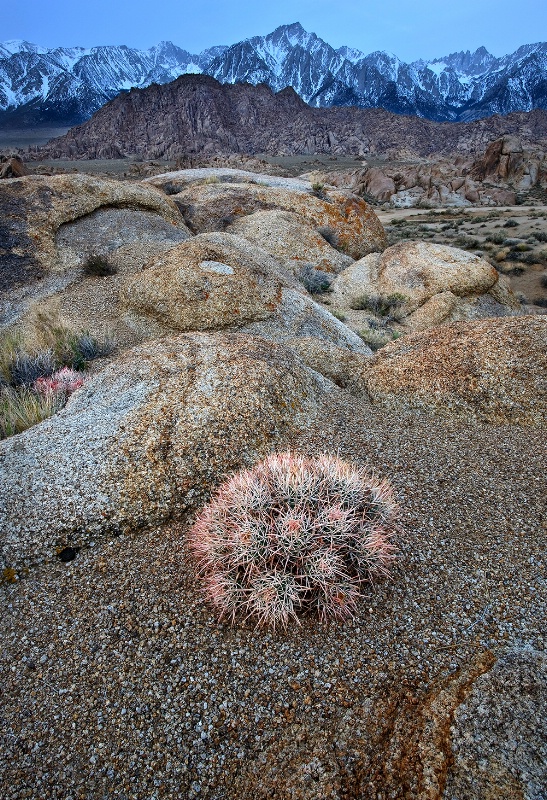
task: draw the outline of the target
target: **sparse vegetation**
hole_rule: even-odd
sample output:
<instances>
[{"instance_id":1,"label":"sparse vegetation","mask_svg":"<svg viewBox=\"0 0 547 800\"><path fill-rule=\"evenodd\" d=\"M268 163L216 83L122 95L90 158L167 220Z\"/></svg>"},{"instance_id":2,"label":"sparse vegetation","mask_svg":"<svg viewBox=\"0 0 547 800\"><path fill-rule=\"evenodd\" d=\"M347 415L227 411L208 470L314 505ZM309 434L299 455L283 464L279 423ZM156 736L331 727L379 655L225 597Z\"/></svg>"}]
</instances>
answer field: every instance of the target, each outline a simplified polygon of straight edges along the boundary
<instances>
[{"instance_id":1,"label":"sparse vegetation","mask_svg":"<svg viewBox=\"0 0 547 800\"><path fill-rule=\"evenodd\" d=\"M301 269L298 275L298 279L304 286L307 291L311 294L320 294L329 291L334 276L317 269L311 264L304 264Z\"/></svg>"},{"instance_id":2,"label":"sparse vegetation","mask_svg":"<svg viewBox=\"0 0 547 800\"><path fill-rule=\"evenodd\" d=\"M386 575L396 549L391 540L398 531L397 508L390 485L329 454L311 459L290 453L271 455L251 469L236 473L222 485L214 499L203 509L190 533L189 543L204 578L206 596L221 618L231 621L253 617L259 626L286 627L291 620L297 623L300 612L316 613L323 620L331 617L344 618L352 616L364 591L374 576Z\"/></svg>"},{"instance_id":3,"label":"sparse vegetation","mask_svg":"<svg viewBox=\"0 0 547 800\"><path fill-rule=\"evenodd\" d=\"M504 228L511 228L518 227L519 223L516 220L512 219L508 219L503 225Z\"/></svg>"},{"instance_id":4,"label":"sparse vegetation","mask_svg":"<svg viewBox=\"0 0 547 800\"><path fill-rule=\"evenodd\" d=\"M64 405L69 395L83 384L82 372L90 361L111 351L114 344L110 341L101 343L87 331L77 333L43 318L38 322L37 341L29 345L20 333L7 333L0 341L0 439L18 433L52 415Z\"/></svg>"},{"instance_id":5,"label":"sparse vegetation","mask_svg":"<svg viewBox=\"0 0 547 800\"><path fill-rule=\"evenodd\" d=\"M324 191L325 187L323 183L317 182L316 182L312 184L312 192L317 196L322 198L324 195Z\"/></svg>"},{"instance_id":6,"label":"sparse vegetation","mask_svg":"<svg viewBox=\"0 0 547 800\"><path fill-rule=\"evenodd\" d=\"M330 313L340 321L345 323L347 319L347 315L343 312L339 310L335 309L332 309Z\"/></svg>"},{"instance_id":7,"label":"sparse vegetation","mask_svg":"<svg viewBox=\"0 0 547 800\"><path fill-rule=\"evenodd\" d=\"M364 294L354 297L350 302L350 308L357 310L367 310L380 317L396 321L401 319L404 315L403 308L406 302L406 297L398 293L394 293L389 295L384 296L368 294Z\"/></svg>"},{"instance_id":8,"label":"sparse vegetation","mask_svg":"<svg viewBox=\"0 0 547 800\"><path fill-rule=\"evenodd\" d=\"M106 256L98 254L90 254L86 260L83 268L85 274L91 276L104 277L113 275L117 273L117 269Z\"/></svg>"}]
</instances>

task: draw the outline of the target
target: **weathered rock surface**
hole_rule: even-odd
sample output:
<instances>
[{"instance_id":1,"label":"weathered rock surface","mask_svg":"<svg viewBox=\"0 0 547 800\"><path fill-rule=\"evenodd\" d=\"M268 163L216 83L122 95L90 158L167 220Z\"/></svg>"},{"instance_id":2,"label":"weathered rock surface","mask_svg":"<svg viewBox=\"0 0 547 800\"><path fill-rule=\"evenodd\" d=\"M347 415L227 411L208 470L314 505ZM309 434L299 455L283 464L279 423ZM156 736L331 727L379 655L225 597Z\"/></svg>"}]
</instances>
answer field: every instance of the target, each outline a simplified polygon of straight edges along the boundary
<instances>
[{"instance_id":1,"label":"weathered rock surface","mask_svg":"<svg viewBox=\"0 0 547 800\"><path fill-rule=\"evenodd\" d=\"M385 232L371 207L362 199L348 192L331 189L322 194L301 188L298 181L268 176L268 185L261 185L259 176L254 176L253 183L238 183L225 180L214 182L194 182L179 184L177 180L187 181L183 173L179 179L175 177L178 173L172 173L166 184L162 176L154 179L157 185L163 185L179 208L189 228L196 233L223 230L240 218L258 211L277 209L291 212L313 227L332 230L336 236L339 248L353 259L362 257L368 253L381 250L386 246ZM225 175L231 171L225 170Z\"/></svg>"},{"instance_id":2,"label":"weathered rock surface","mask_svg":"<svg viewBox=\"0 0 547 800\"><path fill-rule=\"evenodd\" d=\"M119 208L103 207L74 221L61 225L55 236L59 264L63 271L83 267L91 254L105 257L114 269L120 269L125 266L135 273L152 257L190 238L191 234L187 230L181 220L175 225L156 212L131 208Z\"/></svg>"},{"instance_id":3,"label":"weathered rock surface","mask_svg":"<svg viewBox=\"0 0 547 800\"><path fill-rule=\"evenodd\" d=\"M251 336L193 334L155 342L130 350L75 392L62 412L21 434L0 442L0 524L3 562L8 566L52 558L59 548L84 546L98 535L134 532L183 515L200 505L227 472L253 463L276 447L286 446L289 438L314 425L315 417L335 387L306 368L289 349Z\"/></svg>"},{"instance_id":4,"label":"weathered rock surface","mask_svg":"<svg viewBox=\"0 0 547 800\"><path fill-rule=\"evenodd\" d=\"M317 347L322 344L369 356L371 351L357 334L309 297L294 289L286 288L282 291L281 299L274 313L265 320L254 322L241 329L252 336L260 336L273 341L285 343L292 347L302 338L308 340L313 337L317 342ZM298 351L302 352L299 345Z\"/></svg>"},{"instance_id":5,"label":"weathered rock surface","mask_svg":"<svg viewBox=\"0 0 547 800\"><path fill-rule=\"evenodd\" d=\"M158 239L171 244L190 235L172 201L154 187L111 180L105 180L79 174L48 177L34 176L4 181L0 186L0 246L2 254L0 296L0 320L10 321L22 311L24 299L37 294L43 296L63 288L71 279L66 270L81 263L82 252L75 256L75 251L92 252L96 246L100 254L119 248L131 248L138 267L154 252L153 240ZM102 208L101 213L86 222L85 218ZM74 228L66 225L78 220ZM62 254L65 247L69 252Z\"/></svg>"},{"instance_id":6,"label":"weathered rock surface","mask_svg":"<svg viewBox=\"0 0 547 800\"><path fill-rule=\"evenodd\" d=\"M15 156L4 157L0 158L0 179L18 178L27 175L28 171L23 161L19 155L13 155Z\"/></svg>"},{"instance_id":7,"label":"weathered rock surface","mask_svg":"<svg viewBox=\"0 0 547 800\"><path fill-rule=\"evenodd\" d=\"M310 181L300 178L292 178L268 173L252 171L231 167L224 166L222 167L205 167L181 169L149 177L144 182L149 183L161 189L168 195L175 194L193 184L201 184L205 182L218 183L249 183L298 191L309 191L313 188ZM272 166L264 162L264 166Z\"/></svg>"},{"instance_id":8,"label":"weathered rock surface","mask_svg":"<svg viewBox=\"0 0 547 800\"><path fill-rule=\"evenodd\" d=\"M158 334L171 331L212 330L242 325L271 316L281 301L282 286L287 282L278 263L266 253L240 237L225 233L209 233L197 236L177 246L150 262L144 270L128 279L121 292L121 306L128 314L130 324L139 329L147 329Z\"/></svg>"},{"instance_id":9,"label":"weathered rock surface","mask_svg":"<svg viewBox=\"0 0 547 800\"><path fill-rule=\"evenodd\" d=\"M463 798L523 798L530 800L543 797L547 784L547 659L544 652L524 649L507 652L489 671L476 679L463 703L456 709L450 731L451 748L453 757L443 794L444 800L459 800Z\"/></svg>"},{"instance_id":10,"label":"weathered rock surface","mask_svg":"<svg viewBox=\"0 0 547 800\"><path fill-rule=\"evenodd\" d=\"M515 315L522 313L520 304L510 289L507 281L486 261L468 252L451 247L418 241L400 243L388 248L381 254L371 254L354 263L343 271L330 286L337 304L342 307L351 306L355 299L364 295L385 298L399 296L402 304L399 312L401 324L414 330L422 330L452 321L485 317Z\"/></svg>"},{"instance_id":11,"label":"weathered rock surface","mask_svg":"<svg viewBox=\"0 0 547 800\"><path fill-rule=\"evenodd\" d=\"M479 419L490 422L538 426L544 425L547 419L547 319L539 315L455 323L407 336L385 346L365 366L364 378L368 393L373 402L395 408L406 407L428 408L443 414L451 414Z\"/></svg>"},{"instance_id":12,"label":"weathered rock surface","mask_svg":"<svg viewBox=\"0 0 547 800\"><path fill-rule=\"evenodd\" d=\"M302 222L301 218L291 212L275 210L271 211L260 211L240 219L226 228L227 232L241 236L261 247L283 262L296 277L305 265L310 265L314 268L325 272L334 273L340 272L352 263L352 259L334 248L326 239L311 226ZM338 236L332 230L332 240L335 244ZM325 235L329 237L329 230L324 230Z\"/></svg>"}]
</instances>

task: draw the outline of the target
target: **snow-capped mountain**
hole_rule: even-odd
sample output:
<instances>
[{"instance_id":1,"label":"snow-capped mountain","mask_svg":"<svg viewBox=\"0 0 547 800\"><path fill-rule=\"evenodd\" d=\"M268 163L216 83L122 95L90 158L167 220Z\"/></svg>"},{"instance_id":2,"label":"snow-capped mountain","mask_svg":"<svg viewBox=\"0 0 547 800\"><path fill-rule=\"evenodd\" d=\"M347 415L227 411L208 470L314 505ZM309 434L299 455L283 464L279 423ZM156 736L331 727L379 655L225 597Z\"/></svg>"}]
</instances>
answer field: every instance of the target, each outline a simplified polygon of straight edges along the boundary
<instances>
[{"instance_id":1,"label":"snow-capped mountain","mask_svg":"<svg viewBox=\"0 0 547 800\"><path fill-rule=\"evenodd\" d=\"M121 91L154 83L164 84L185 73L206 73L225 83L247 82L253 84L266 83L277 92L290 85L311 106L354 105L365 107L382 107L393 112L412 114L440 121L471 120L498 113L547 107L547 43L524 45L511 55L496 58L483 47L474 52L460 52L428 61L421 60L406 64L392 54L379 51L367 55L350 47L334 48L298 23L280 27L266 36L256 36L230 46L213 47L199 54L192 54L170 42L163 42L144 51L124 46L49 49L19 40L0 43L0 120L54 121L69 124L82 121Z\"/></svg>"}]
</instances>

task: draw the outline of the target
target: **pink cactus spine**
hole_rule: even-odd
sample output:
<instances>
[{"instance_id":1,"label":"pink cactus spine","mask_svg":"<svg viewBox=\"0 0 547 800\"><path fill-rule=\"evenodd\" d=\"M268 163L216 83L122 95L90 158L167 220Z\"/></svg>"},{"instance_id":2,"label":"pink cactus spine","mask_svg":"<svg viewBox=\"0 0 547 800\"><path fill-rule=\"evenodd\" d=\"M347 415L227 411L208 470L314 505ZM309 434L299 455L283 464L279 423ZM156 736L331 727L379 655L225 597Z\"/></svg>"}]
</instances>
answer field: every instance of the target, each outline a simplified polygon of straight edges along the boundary
<instances>
[{"instance_id":1,"label":"pink cactus spine","mask_svg":"<svg viewBox=\"0 0 547 800\"><path fill-rule=\"evenodd\" d=\"M251 469L236 473L222 485L213 499L202 511L189 534L189 543L205 581L205 594L221 618L255 617L258 625L287 626L291 619L298 623L298 611L315 611L321 619L352 616L365 587L377 576L386 576L397 551L392 539L399 532L397 507L390 484L333 456L325 455L313 459L285 452L271 455Z\"/></svg>"}]
</instances>

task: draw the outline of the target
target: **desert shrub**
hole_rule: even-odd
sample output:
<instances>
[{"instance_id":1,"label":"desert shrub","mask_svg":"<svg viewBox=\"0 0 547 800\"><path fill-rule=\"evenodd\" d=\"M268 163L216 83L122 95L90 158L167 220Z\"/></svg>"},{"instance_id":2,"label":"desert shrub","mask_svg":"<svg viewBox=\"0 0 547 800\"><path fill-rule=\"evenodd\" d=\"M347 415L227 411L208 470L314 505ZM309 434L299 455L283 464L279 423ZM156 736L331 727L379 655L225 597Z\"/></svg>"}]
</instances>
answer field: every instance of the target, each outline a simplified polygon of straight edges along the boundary
<instances>
[{"instance_id":1,"label":"desert shrub","mask_svg":"<svg viewBox=\"0 0 547 800\"><path fill-rule=\"evenodd\" d=\"M518 227L519 223L516 220L512 219L508 219L503 225L504 228L511 228Z\"/></svg>"},{"instance_id":2,"label":"desert shrub","mask_svg":"<svg viewBox=\"0 0 547 800\"><path fill-rule=\"evenodd\" d=\"M324 191L325 187L323 183L318 182L314 182L311 187L312 189L313 194L314 194L320 198L324 198Z\"/></svg>"},{"instance_id":3,"label":"desert shrub","mask_svg":"<svg viewBox=\"0 0 547 800\"><path fill-rule=\"evenodd\" d=\"M547 242L547 232L541 231L537 231L539 232L534 232L531 234L537 241L542 242Z\"/></svg>"},{"instance_id":4,"label":"desert shrub","mask_svg":"<svg viewBox=\"0 0 547 800\"><path fill-rule=\"evenodd\" d=\"M375 576L386 574L397 550L391 540L398 531L396 505L390 484L333 456L307 458L289 452L271 455L251 469L236 473L222 485L214 498L202 511L189 534L189 545L204 578L206 595L221 619L254 618L258 625L287 626L290 620L298 621L298 612L314 612L322 619L352 616L364 589Z\"/></svg>"},{"instance_id":5,"label":"desert shrub","mask_svg":"<svg viewBox=\"0 0 547 800\"><path fill-rule=\"evenodd\" d=\"M19 433L51 416L63 407L71 394L83 385L84 381L82 374L70 369L64 368L47 376L38 377L32 385L4 386L0 387L0 439Z\"/></svg>"},{"instance_id":6,"label":"desert shrub","mask_svg":"<svg viewBox=\"0 0 547 800\"><path fill-rule=\"evenodd\" d=\"M203 183L205 184L215 184L220 183L220 178L216 175L211 175L204 178Z\"/></svg>"},{"instance_id":7,"label":"desert shrub","mask_svg":"<svg viewBox=\"0 0 547 800\"><path fill-rule=\"evenodd\" d=\"M117 269L106 256L98 254L92 254L87 257L83 267L85 275L103 277L113 275L117 273Z\"/></svg>"},{"instance_id":8,"label":"desert shrub","mask_svg":"<svg viewBox=\"0 0 547 800\"><path fill-rule=\"evenodd\" d=\"M453 245L459 248L469 250L474 250L480 248L480 242L478 239L470 237L463 235L461 235L454 240Z\"/></svg>"},{"instance_id":9,"label":"desert shrub","mask_svg":"<svg viewBox=\"0 0 547 800\"><path fill-rule=\"evenodd\" d=\"M545 274L541 276L540 280L540 284L542 287L547 289L547 274Z\"/></svg>"},{"instance_id":10,"label":"desert shrub","mask_svg":"<svg viewBox=\"0 0 547 800\"><path fill-rule=\"evenodd\" d=\"M330 313L335 317L342 322L345 322L347 319L347 315L343 312L339 310L335 309L332 309Z\"/></svg>"},{"instance_id":11,"label":"desert shrub","mask_svg":"<svg viewBox=\"0 0 547 800\"><path fill-rule=\"evenodd\" d=\"M533 300L533 304L540 307L547 308L547 298L543 297L538 297Z\"/></svg>"},{"instance_id":12,"label":"desert shrub","mask_svg":"<svg viewBox=\"0 0 547 800\"><path fill-rule=\"evenodd\" d=\"M487 236L486 235L486 240L487 242L491 242L495 244L500 245L504 243L505 239L504 235L500 233L494 233Z\"/></svg>"},{"instance_id":13,"label":"desert shrub","mask_svg":"<svg viewBox=\"0 0 547 800\"><path fill-rule=\"evenodd\" d=\"M329 291L334 276L317 269L311 264L304 264L301 269L298 275L298 279L304 286L307 291L311 294L319 294Z\"/></svg>"},{"instance_id":14,"label":"desert shrub","mask_svg":"<svg viewBox=\"0 0 547 800\"><path fill-rule=\"evenodd\" d=\"M393 338L386 330L378 330L371 328L358 331L358 334L365 344L367 344L373 352L375 352L390 342Z\"/></svg>"},{"instance_id":15,"label":"desert shrub","mask_svg":"<svg viewBox=\"0 0 547 800\"><path fill-rule=\"evenodd\" d=\"M351 299L350 304L350 308L357 310L368 310L378 316L395 320L401 319L404 315L403 310L407 298L403 295L399 293L394 293L389 295L384 296L372 294L362 294Z\"/></svg>"},{"instance_id":16,"label":"desert shrub","mask_svg":"<svg viewBox=\"0 0 547 800\"><path fill-rule=\"evenodd\" d=\"M540 260L536 254L532 252L528 252L523 254L519 259L522 263L529 265L536 264Z\"/></svg>"},{"instance_id":17,"label":"desert shrub","mask_svg":"<svg viewBox=\"0 0 547 800\"><path fill-rule=\"evenodd\" d=\"M532 250L531 246L523 242L521 242L515 245L515 249L520 252L526 252Z\"/></svg>"}]
</instances>

